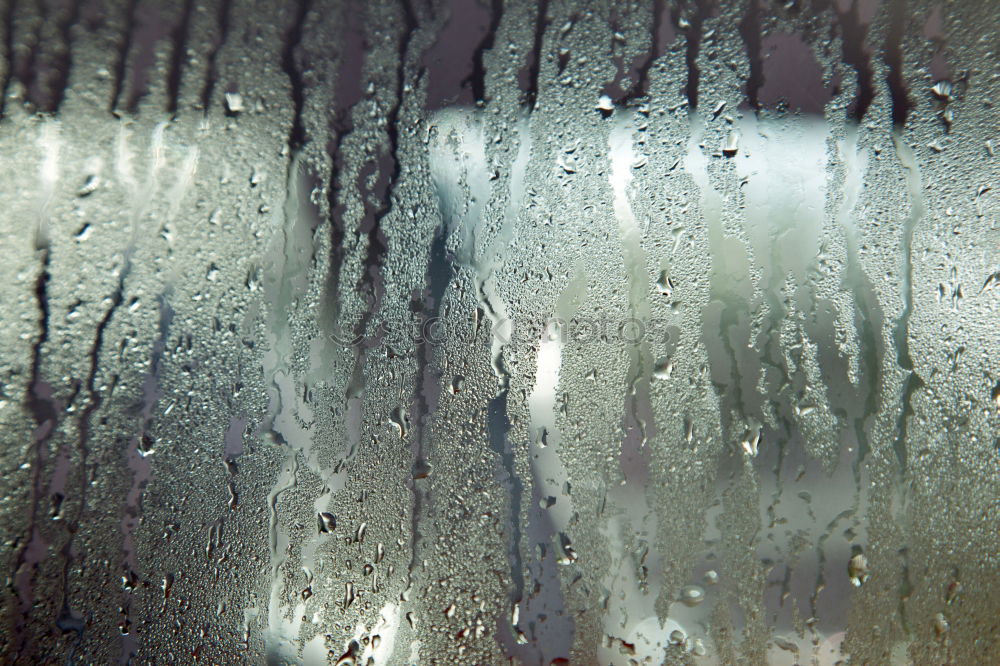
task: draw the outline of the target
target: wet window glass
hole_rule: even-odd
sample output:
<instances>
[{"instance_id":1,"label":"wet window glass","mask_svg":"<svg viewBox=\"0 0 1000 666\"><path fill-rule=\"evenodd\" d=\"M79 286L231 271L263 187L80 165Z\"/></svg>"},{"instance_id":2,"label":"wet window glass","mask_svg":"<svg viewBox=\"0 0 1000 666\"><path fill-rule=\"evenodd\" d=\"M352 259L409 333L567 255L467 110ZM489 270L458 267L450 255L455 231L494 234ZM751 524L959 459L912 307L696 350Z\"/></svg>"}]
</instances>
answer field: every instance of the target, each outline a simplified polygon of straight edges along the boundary
<instances>
[{"instance_id":1,"label":"wet window glass","mask_svg":"<svg viewBox=\"0 0 1000 666\"><path fill-rule=\"evenodd\" d=\"M0 661L13 664L805 664L1000 664L1000 264L998 4L962 0L618 1L0 0L0 529L4 575Z\"/></svg>"}]
</instances>

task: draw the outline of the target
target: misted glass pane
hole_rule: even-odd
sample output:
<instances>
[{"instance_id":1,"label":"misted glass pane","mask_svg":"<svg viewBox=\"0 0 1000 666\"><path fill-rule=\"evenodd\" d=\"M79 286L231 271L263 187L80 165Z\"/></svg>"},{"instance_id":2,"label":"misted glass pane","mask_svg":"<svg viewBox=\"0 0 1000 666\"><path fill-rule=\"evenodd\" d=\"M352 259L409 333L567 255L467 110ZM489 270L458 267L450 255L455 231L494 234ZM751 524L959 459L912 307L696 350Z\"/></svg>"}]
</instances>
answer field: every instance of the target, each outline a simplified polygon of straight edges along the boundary
<instances>
[{"instance_id":1,"label":"misted glass pane","mask_svg":"<svg viewBox=\"0 0 1000 666\"><path fill-rule=\"evenodd\" d=\"M1000 664L1000 170L997 162L1000 4L970 0L651 0L644 2L361 0L0 0L0 516L5 576L0 662L15 664L813 664Z\"/></svg>"}]
</instances>

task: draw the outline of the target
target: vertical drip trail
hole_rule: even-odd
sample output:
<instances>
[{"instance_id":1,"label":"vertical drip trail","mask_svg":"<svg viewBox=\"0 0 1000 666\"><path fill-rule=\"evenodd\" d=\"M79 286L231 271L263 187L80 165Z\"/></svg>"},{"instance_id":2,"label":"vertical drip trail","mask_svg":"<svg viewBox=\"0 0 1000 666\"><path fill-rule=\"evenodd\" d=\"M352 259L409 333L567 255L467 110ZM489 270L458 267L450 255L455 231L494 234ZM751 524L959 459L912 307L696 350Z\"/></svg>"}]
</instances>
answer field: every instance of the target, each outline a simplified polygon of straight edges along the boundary
<instances>
[{"instance_id":1,"label":"vertical drip trail","mask_svg":"<svg viewBox=\"0 0 1000 666\"><path fill-rule=\"evenodd\" d=\"M868 166L868 155L859 146L859 127L849 120L845 137L839 146L839 153L846 170L846 177L843 184L844 200L837 213L839 225L844 232L847 260L842 285L854 293L854 302L858 313L855 319L859 342L857 375L859 387L854 395L863 405L863 413L855 419L853 424L858 443L854 474L859 494L862 489L862 465L870 450L867 425L870 418L877 412L881 397L883 380L881 371L882 361L885 351L880 333L884 319L873 285L863 269L860 256L860 233L854 220L854 215L864 184L864 174ZM850 368L844 385L853 385L849 378L856 371Z\"/></svg>"},{"instance_id":2,"label":"vertical drip trail","mask_svg":"<svg viewBox=\"0 0 1000 666\"><path fill-rule=\"evenodd\" d=\"M528 397L529 419L529 447L532 478L532 490L528 514L529 561L528 569L534 579L531 594L517 600L512 621L519 643L512 652L529 663L555 663L557 659L568 659L574 643L575 619L566 613L565 601L557 567L572 564L577 558L565 533L574 514L572 496L566 492L569 473L561 457L562 435L557 426L557 395L567 323L573 319L586 292L587 281L585 272L578 266L573 277L561 293L556 305L553 319L542 330L537 357L535 383ZM521 567L518 561L518 579ZM526 637L525 627L531 633Z\"/></svg>"},{"instance_id":3,"label":"vertical drip trail","mask_svg":"<svg viewBox=\"0 0 1000 666\"><path fill-rule=\"evenodd\" d=\"M15 36L11 43L21 49L12 49L10 65L13 77L21 83L21 102L33 105L33 110L44 107L44 84L39 91L39 73L44 69L38 66L38 61L43 54L43 45L46 41L43 34L48 18L50 8L47 3L38 2L34 3L27 2L11 9L12 32L20 27L20 44Z\"/></svg>"},{"instance_id":4,"label":"vertical drip trail","mask_svg":"<svg viewBox=\"0 0 1000 666\"><path fill-rule=\"evenodd\" d=\"M486 102L485 82L484 53L493 48L497 31L503 15L503 0L490 0L490 20L488 29L482 40L477 46L473 54L472 63L473 68L468 80L471 84L474 102L479 103Z\"/></svg>"},{"instance_id":5,"label":"vertical drip trail","mask_svg":"<svg viewBox=\"0 0 1000 666\"><path fill-rule=\"evenodd\" d=\"M667 14L666 7L666 0L654 0L652 9L653 19L650 30L650 43L649 50L643 58L641 64L635 70L636 74L633 83L620 99L616 100L616 104L624 106L629 102L647 96L649 85L649 72L657 58L662 55L665 47L663 43L662 26Z\"/></svg>"},{"instance_id":6,"label":"vertical drip trail","mask_svg":"<svg viewBox=\"0 0 1000 666\"><path fill-rule=\"evenodd\" d=\"M44 542L38 527L40 503L44 494L42 474L47 464L50 453L49 444L54 433L63 407L53 396L53 388L43 377L42 368L44 348L50 336L51 318L48 289L51 278L50 266L51 260L48 232L48 211L59 175L61 141L57 124L47 123L41 127L39 142L42 158L39 173L40 189L35 228L35 250L39 254L40 268L35 285L35 299L38 312L38 336L32 348L31 377L26 398L26 406L36 422L33 438L35 452L32 475L31 502L27 524L28 530L16 559L12 586L18 597L19 609L11 651L15 655L21 655L29 638L26 634L27 622L34 604L34 575L36 567L48 555L48 544Z\"/></svg>"},{"instance_id":7,"label":"vertical drip trail","mask_svg":"<svg viewBox=\"0 0 1000 666\"><path fill-rule=\"evenodd\" d=\"M542 52L545 31L548 23L548 14L549 0L539 0L537 4L537 12L532 44L530 64L527 69L527 80L524 86L524 94L525 106L532 110L536 107L539 87L539 77L541 68Z\"/></svg>"},{"instance_id":8,"label":"vertical drip trail","mask_svg":"<svg viewBox=\"0 0 1000 666\"><path fill-rule=\"evenodd\" d=\"M65 96L73 62L73 28L78 20L81 0L71 0L69 11L64 11L65 16L58 26L58 32L62 42L53 57L51 80L49 85L47 110L52 113L57 113Z\"/></svg>"},{"instance_id":9,"label":"vertical drip trail","mask_svg":"<svg viewBox=\"0 0 1000 666\"><path fill-rule=\"evenodd\" d=\"M131 158L128 147L126 129L122 126L119 142L118 171L123 181L133 189L134 206L129 216L129 240L124 251L123 264L119 270L117 282L110 304L96 327L94 339L89 355L90 367L84 386L87 397L87 404L80 414L77 428L78 432L77 446L80 463L79 507L75 519L67 522L71 527L69 536L64 546L63 601L61 623L70 627L79 627L77 643L82 637L84 624L82 615L73 610L70 600L70 573L73 563L73 545L83 514L87 507L88 483L87 465L90 452L90 435L94 414L101 409L104 399L97 387L97 378L101 365L101 354L108 328L125 299L126 282L132 270L132 259L136 250L139 224L147 211L157 188L159 173L163 165L163 134L166 124L161 122L154 129L150 146L149 165L146 182L140 187L136 184L131 168ZM133 650L134 638L122 637L122 655L127 655Z\"/></svg>"},{"instance_id":10,"label":"vertical drip trail","mask_svg":"<svg viewBox=\"0 0 1000 666\"><path fill-rule=\"evenodd\" d=\"M218 79L218 54L226 44L229 37L230 17L233 0L221 0L216 17L218 28L218 36L207 57L206 77L200 97L203 113L208 114L211 108L212 98Z\"/></svg>"},{"instance_id":11,"label":"vertical drip trail","mask_svg":"<svg viewBox=\"0 0 1000 666\"><path fill-rule=\"evenodd\" d=\"M865 42L869 26L862 22L860 16L860 2L853 0L849 9L841 12L838 2L833 3L840 27L842 43L842 61L854 68L857 74L857 96L853 104L849 106L849 117L856 122L860 122L864 117L875 96L875 91L870 51Z\"/></svg>"},{"instance_id":12,"label":"vertical drip trail","mask_svg":"<svg viewBox=\"0 0 1000 666\"><path fill-rule=\"evenodd\" d=\"M353 59L359 74L364 56L361 46L363 35L349 17L341 33L344 39L339 66L334 78L336 89L328 119L328 135L326 153L330 166L330 175L327 184L328 223L330 227L330 255L320 308L316 316L321 334L310 353L314 362L304 378L306 390L320 382L326 382L333 369L327 358L343 353L343 349L362 343L363 335L357 335L350 341L339 329L341 312L340 287L346 252L344 247L345 231L344 206L341 202L346 158L342 150L343 141L354 131L351 113L362 98L362 87L352 74L350 63ZM351 462L361 448L362 414L362 398L348 389L338 407L342 412L345 435L342 452L329 460L317 459L313 470L323 483L311 506L320 528L302 545L300 559L311 590L314 575L323 567L330 537L323 523L323 515L330 513L333 500L346 488ZM306 663L324 653L324 636L321 631L304 644L302 654ZM364 381L364 351L356 357L351 377L359 377L358 386Z\"/></svg>"},{"instance_id":13,"label":"vertical drip trail","mask_svg":"<svg viewBox=\"0 0 1000 666\"><path fill-rule=\"evenodd\" d=\"M893 131L893 141L897 156L906 173L906 185L910 202L910 212L903 224L901 243L902 266L900 287L903 309L893 328L893 337L897 352L897 364L907 374L903 387L903 405L897 424L897 434L893 446L900 468L900 476L905 479L907 468L906 436L908 420L913 411L911 402L913 394L925 385L922 379L915 371L909 344L909 321L913 308L913 287L912 283L913 269L913 237L916 226L924 216L926 209L924 201L921 173L912 150L902 136L900 127Z\"/></svg>"},{"instance_id":14,"label":"vertical drip trail","mask_svg":"<svg viewBox=\"0 0 1000 666\"><path fill-rule=\"evenodd\" d=\"M742 20L739 25L739 31L744 43L749 63L749 75L745 85L747 102L752 109L760 109L759 91L764 82L762 45L760 0L747 0L746 11Z\"/></svg>"},{"instance_id":15,"label":"vertical drip trail","mask_svg":"<svg viewBox=\"0 0 1000 666\"><path fill-rule=\"evenodd\" d=\"M396 83L393 104L386 116L385 130L388 143L388 151L380 156L378 160L369 163L370 167L379 171L375 187L381 189L376 198L382 203L377 207L372 207L368 202L371 197L364 197L365 217L360 226L360 231L366 235L367 245L362 273L355 287L371 301L369 307L353 330L357 339L361 339L368 334L368 326L379 311L384 293L383 264L389 249L385 235L381 227L382 220L392 211L392 201L401 170L399 147L398 123L403 104L406 82L406 64L410 42L418 26L409 0L401 0L404 18L404 27L398 46L399 59L396 69ZM360 397L364 389L365 381L364 371L367 353L366 345L358 345L353 373L348 387L347 398ZM359 175L358 186L362 193L366 191L367 174L363 168Z\"/></svg>"},{"instance_id":16,"label":"vertical drip trail","mask_svg":"<svg viewBox=\"0 0 1000 666\"><path fill-rule=\"evenodd\" d=\"M113 75L114 80L110 102L108 110L114 115L118 115L118 106L124 91L126 75L128 70L128 61L134 37L137 7L139 0L127 0L125 20Z\"/></svg>"},{"instance_id":17,"label":"vertical drip trail","mask_svg":"<svg viewBox=\"0 0 1000 666\"><path fill-rule=\"evenodd\" d=\"M428 156L441 222L433 239L424 281L427 286L422 304L423 322L436 322L441 315L446 290L455 273L455 265L475 273L475 240L482 223L484 208L491 195L484 151L485 143L480 122L474 114L450 111L436 115L432 123L437 129L436 138L430 143ZM410 429L412 490L414 494L414 505L411 520L414 544L408 571L408 588L412 589L417 581L417 569L429 546L432 521L423 529L420 520L434 515L434 499L431 494L429 476L436 445L432 428L440 397L441 383L436 361L444 352L436 351L431 329L425 325L417 349L418 368L410 412L417 415ZM452 236L461 239L455 257L450 257L446 249L447 242ZM491 422L498 415L491 404L488 409ZM477 297L482 287L477 278Z\"/></svg>"},{"instance_id":18,"label":"vertical drip trail","mask_svg":"<svg viewBox=\"0 0 1000 666\"><path fill-rule=\"evenodd\" d=\"M510 598L512 608L516 608L524 595L523 563L521 557L521 529L520 520L523 485L515 470L513 445L508 436L510 425L508 404L510 375L504 362L504 352L513 330L509 305L502 296L498 284L498 273L506 259L505 254L513 239L516 220L523 203L526 189L525 180L532 149L532 140L528 114L525 110L516 127L518 149L512 165L507 204L502 223L496 237L482 258L473 264L477 295L481 308L491 323L491 364L497 383L497 392L488 404L488 425L491 449L497 453L509 484L511 536L507 553L513 585ZM508 654L515 650L507 623L503 622L499 639ZM511 617L510 627L517 631L516 622ZM480 167L486 169L485 161Z\"/></svg>"},{"instance_id":19,"label":"vertical drip trail","mask_svg":"<svg viewBox=\"0 0 1000 666\"><path fill-rule=\"evenodd\" d=\"M286 602L283 570L290 536L281 527L278 520L278 503L283 493L294 487L301 457L309 468L327 484L334 483L334 465L325 465L314 457L310 428L301 426L297 414L307 409L301 400L291 374L291 339L286 310L292 303L292 290L299 294L305 287L304 274L312 260L309 215L308 192L302 189L301 149L307 139L302 122L305 90L295 52L301 37L310 4L307 0L300 0L292 26L287 33L281 63L291 84L295 111L288 141L292 151L282 237L276 240L283 254L276 277L280 295L274 299L269 324L272 352L265 360L265 381L272 389L269 425L277 443L287 449L282 469L268 495L271 566L271 584L268 610L266 642L269 660L297 659L305 601L300 598L291 609ZM397 123L404 99L406 54L416 23L408 2L404 1L405 28L400 40L400 59L397 68L396 98L387 116L385 129L389 145L389 151L360 171L358 186L364 192L369 189L365 177L377 171L376 181L369 193L375 197L364 197L364 217L359 230L367 236L368 247L357 289L369 297L369 307L353 330L359 341L367 334L368 326L379 310L384 293L382 265L388 249L381 225L382 219L392 210L391 203L400 172ZM360 409L364 388L367 345L357 345L354 367L345 396L349 418L354 408ZM309 559L320 545L313 540L303 545L302 557ZM328 491L316 499L313 506L323 510L332 497ZM357 444L360 433L348 426L349 446ZM370 199L379 199L379 207L369 203Z\"/></svg>"},{"instance_id":20,"label":"vertical drip trail","mask_svg":"<svg viewBox=\"0 0 1000 666\"><path fill-rule=\"evenodd\" d=\"M0 121L4 120L9 84L13 80L14 64L14 19L18 0L7 0L3 5L6 10L0 20L0 29L2 29L2 37L0 59L0 65L4 68L0 80Z\"/></svg>"},{"instance_id":21,"label":"vertical drip trail","mask_svg":"<svg viewBox=\"0 0 1000 666\"><path fill-rule=\"evenodd\" d=\"M162 365L175 312L169 303L177 276L176 269L169 273L159 297L159 317L157 335L153 342L149 358L149 369L142 384L141 425L138 434L130 438L124 455L128 468L132 472L131 485L123 503L120 525L122 536L122 580L126 582L122 605L123 619L121 625L123 632L121 658L123 663L131 660L141 647L139 632L130 630L132 623L131 593L141 575L138 550L135 541L135 533L143 519L143 500L145 489L152 477L152 461L148 458L155 453L155 444L151 432L157 419L156 408L163 394L161 386ZM136 240L134 232L155 196L159 181L159 172L163 166L163 134L167 124L161 123L154 129L148 180L145 190L145 199L136 211L132 236L133 244ZM198 156L198 147L191 147L181 164L170 192L171 201L166 216L166 224L173 222L177 215L180 204L194 179ZM81 639L84 624L81 616L71 613L65 621L79 624ZM65 561L70 562L70 550L67 544ZM124 300L124 282L120 291Z\"/></svg>"},{"instance_id":22,"label":"vertical drip trail","mask_svg":"<svg viewBox=\"0 0 1000 666\"><path fill-rule=\"evenodd\" d=\"M286 142L290 156L286 165L286 192L280 215L280 227L273 239L270 251L274 259L265 283L265 291L268 295L267 336L270 346L263 359L264 380L269 394L267 415L260 427L261 432L268 432L284 455L281 469L267 496L270 567L270 587L267 605L265 644L267 660L277 662L297 659L305 600L300 598L293 609L288 608L283 569L290 555L290 537L279 521L279 502L282 495L296 486L300 459L318 476L325 480L330 471L314 458L311 430L308 423L311 412L297 383L293 368L293 332L289 324L289 314L305 288L307 270L312 260L310 227L316 210L309 200L302 148L308 140L302 118L305 101L305 87L301 64L295 54L302 41L305 23L311 4L310 0L296 0L290 23L283 36L280 64L289 82L293 111ZM307 558L316 540L303 545L302 556Z\"/></svg>"},{"instance_id":23,"label":"vertical drip trail","mask_svg":"<svg viewBox=\"0 0 1000 666\"><path fill-rule=\"evenodd\" d=\"M172 32L171 36L173 44L166 84L167 102L167 113L173 117L178 111L181 82L184 64L187 57L187 44L189 36L189 29L194 7L194 0L184 0L179 23Z\"/></svg>"},{"instance_id":24,"label":"vertical drip trail","mask_svg":"<svg viewBox=\"0 0 1000 666\"><path fill-rule=\"evenodd\" d=\"M310 8L311 0L295 0L294 17L284 37L284 44L281 54L281 66L289 81L293 108L293 121L289 132L288 143L290 149L294 151L302 147L307 139L302 119L305 97L305 89L302 75L301 66L297 61L295 53L301 42L304 28L305 20Z\"/></svg>"},{"instance_id":25,"label":"vertical drip trail","mask_svg":"<svg viewBox=\"0 0 1000 666\"><path fill-rule=\"evenodd\" d=\"M887 32L884 53L885 62L889 68L887 79L891 100L891 115L893 126L900 129L905 125L908 114L913 105L907 93L903 72L903 55L902 44L907 16L907 0L890 0L889 11L889 28Z\"/></svg>"},{"instance_id":26,"label":"vertical drip trail","mask_svg":"<svg viewBox=\"0 0 1000 666\"><path fill-rule=\"evenodd\" d=\"M123 639L122 660L128 662L138 652L140 645L140 636L138 632L128 630L132 624L131 589L141 574L134 534L142 519L142 502L144 490L152 475L152 466L147 457L155 453L151 431L156 417L154 411L162 395L160 384L162 372L161 365L175 310L168 303L173 287L169 282L160 296L158 333L150 353L149 369L142 386L143 392L141 413L142 423L138 434L131 438L126 453L127 464L132 473L132 483L124 502L121 524L123 563L123 580L127 582L122 602L123 624L128 635Z\"/></svg>"},{"instance_id":27,"label":"vertical drip trail","mask_svg":"<svg viewBox=\"0 0 1000 666\"><path fill-rule=\"evenodd\" d=\"M688 27L684 31L687 38L686 54L685 58L688 76L684 90L688 100L688 104L691 109L697 109L700 78L700 69L697 63L703 32L704 21L710 16L711 6L711 0L696 0L696 10L690 18Z\"/></svg>"},{"instance_id":28,"label":"vertical drip trail","mask_svg":"<svg viewBox=\"0 0 1000 666\"><path fill-rule=\"evenodd\" d=\"M41 269L35 285L35 297L39 315L38 336L32 350L31 377L27 400L27 406L34 418L36 425L33 436L35 454L32 466L32 480L30 506L27 520L28 532L16 560L14 571L13 587L19 599L19 615L15 628L11 651L15 656L20 654L26 640L26 626L34 601L33 579L35 569L47 553L48 545L43 541L38 529L39 505L44 495L42 473L49 456L49 443L55 431L62 407L52 396L52 386L42 379L41 370L43 347L48 340L50 312L48 302L48 284L51 278L49 252L48 248L41 250Z\"/></svg>"},{"instance_id":29,"label":"vertical drip trail","mask_svg":"<svg viewBox=\"0 0 1000 666\"><path fill-rule=\"evenodd\" d=\"M353 13L346 18L341 33L343 40L341 64L336 76L336 95L328 122L330 136L327 143L327 154L330 164L330 175L327 187L327 202L331 234L329 268L320 318L321 324L326 324L328 338L341 344L345 336L340 327L341 302L340 293L344 262L346 254L344 244L346 233L342 195L344 190L345 156L342 148L345 140L354 132L352 113L363 96L362 88L358 79L364 63L364 48L359 26L354 25Z\"/></svg>"},{"instance_id":30,"label":"vertical drip trail","mask_svg":"<svg viewBox=\"0 0 1000 666\"><path fill-rule=\"evenodd\" d=\"M108 328L125 299L125 285L132 268L132 259L135 249L134 236L124 251L123 265L119 270L115 288L110 297L110 304L97 324L93 340L88 353L89 371L83 383L86 402L78 417L77 426L77 452L80 460L78 509L73 519L65 521L69 535L61 552L63 557L63 596L61 614L59 621L60 626L78 631L77 644L82 639L84 628L83 616L73 610L70 595L70 573L74 565L73 544L87 507L88 481L87 465L90 452L90 436L94 416L103 406L104 398L97 386L97 377L101 367L101 354Z\"/></svg>"},{"instance_id":31,"label":"vertical drip trail","mask_svg":"<svg viewBox=\"0 0 1000 666\"><path fill-rule=\"evenodd\" d=\"M297 603L288 621L289 610L282 595L284 588L283 568L289 557L289 536L279 523L279 501L283 493L295 487L301 459L321 479L328 473L315 457L312 446L311 411L302 393L298 390L293 367L294 334L289 321L294 305L307 289L307 271L312 262L311 230L317 213L308 195L309 188L301 151L294 151L290 157L287 173L285 200L276 222L277 227L270 250L273 261L263 284L269 305L267 316L267 337L270 349L264 355L262 366L269 399L266 419L260 426L260 432L267 432L284 455L281 471L268 494L269 526L268 530L271 561L271 579L265 642L269 658L294 659L298 652L298 639L305 600Z\"/></svg>"},{"instance_id":32,"label":"vertical drip trail","mask_svg":"<svg viewBox=\"0 0 1000 666\"><path fill-rule=\"evenodd\" d=\"M619 462L625 483L609 490L608 495L624 512L613 517L603 529L612 548L611 561L618 564L605 575L604 583L616 603L609 603L604 616L605 633L624 643L634 644L643 655L653 656L659 648L652 637L638 635L635 628L650 617L658 624L654 604L659 595L661 563L653 545L657 543L657 516L647 498L651 457L650 444L656 435L650 393L652 354L644 328L650 323L651 309L648 297L651 285L641 231L630 203L628 189L632 179L632 166L636 158L631 113L618 108L608 142L609 179L615 217L617 221L627 282L628 315L632 323L637 323L636 340L628 341L629 367L626 374L625 412ZM610 648L605 647L601 659L612 659ZM636 558L644 550L647 554L643 563ZM646 575L636 575L642 569L646 569Z\"/></svg>"},{"instance_id":33,"label":"vertical drip trail","mask_svg":"<svg viewBox=\"0 0 1000 666\"><path fill-rule=\"evenodd\" d=\"M723 430L727 434L732 425L733 407L743 408L744 399L736 351L733 347L731 332L741 314L747 307L748 285L739 282L746 274L746 248L738 241L725 235L722 219L723 196L712 186L708 173L708 161L699 144L705 135L707 122L701 114L693 111L690 115L691 128L687 154L684 160L686 170L700 191L700 207L705 222L711 265L709 280L711 300L705 315L711 310L718 311L718 328L713 328L713 324L707 316L703 316L703 340L716 373L715 384L724 376L731 394L720 401Z\"/></svg>"},{"instance_id":34,"label":"vertical drip trail","mask_svg":"<svg viewBox=\"0 0 1000 666\"><path fill-rule=\"evenodd\" d=\"M418 582L417 571L423 558L430 546L429 531L432 521L428 521L428 528L421 527L421 520L432 514L433 500L429 487L430 461L433 457L434 445L433 438L425 424L430 424L437 409L440 393L440 379L435 370L433 343L424 338L429 330L422 327L423 334L416 351L418 368L415 377L414 393L410 412L418 416L412 420L412 426L407 430L407 419L401 418L397 423L401 439L410 438L411 466L410 485L413 496L413 505L411 515L411 530L413 541L410 561L407 570L407 596ZM441 310L441 303L453 274L452 264L447 258L445 246L448 235L445 223L441 224L433 239L425 275L426 296L422 304L422 313L425 322L438 320Z\"/></svg>"}]
</instances>

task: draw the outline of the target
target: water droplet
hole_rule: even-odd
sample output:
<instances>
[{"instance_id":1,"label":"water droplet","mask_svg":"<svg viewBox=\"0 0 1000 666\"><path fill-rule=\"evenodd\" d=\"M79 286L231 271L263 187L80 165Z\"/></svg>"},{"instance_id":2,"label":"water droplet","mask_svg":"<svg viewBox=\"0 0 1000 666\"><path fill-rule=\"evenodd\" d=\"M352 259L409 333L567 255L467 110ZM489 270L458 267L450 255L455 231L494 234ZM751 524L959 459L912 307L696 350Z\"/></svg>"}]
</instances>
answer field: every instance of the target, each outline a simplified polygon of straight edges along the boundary
<instances>
[{"instance_id":1,"label":"water droplet","mask_svg":"<svg viewBox=\"0 0 1000 666\"><path fill-rule=\"evenodd\" d=\"M816 410L815 405L810 404L806 403L795 406L796 413L800 416L804 416L810 414Z\"/></svg>"},{"instance_id":2,"label":"water droplet","mask_svg":"<svg viewBox=\"0 0 1000 666\"><path fill-rule=\"evenodd\" d=\"M577 169L577 163L575 157L572 155L566 155L564 154L559 157L557 161L558 165L562 168L565 173L570 174L576 173Z\"/></svg>"},{"instance_id":3,"label":"water droplet","mask_svg":"<svg viewBox=\"0 0 1000 666\"><path fill-rule=\"evenodd\" d=\"M739 143L739 134L734 131L730 131L724 141L722 147L722 152L725 156L730 157L734 156L737 152Z\"/></svg>"},{"instance_id":4,"label":"water droplet","mask_svg":"<svg viewBox=\"0 0 1000 666\"><path fill-rule=\"evenodd\" d=\"M564 533L559 533L559 543L562 553L557 559L557 563L561 565L569 565L574 563L577 561L578 557L572 546L569 537Z\"/></svg>"},{"instance_id":5,"label":"water droplet","mask_svg":"<svg viewBox=\"0 0 1000 666\"><path fill-rule=\"evenodd\" d=\"M653 375L655 379L662 380L668 380L671 376L673 367L671 358L667 357L657 362L654 368Z\"/></svg>"},{"instance_id":6,"label":"water droplet","mask_svg":"<svg viewBox=\"0 0 1000 666\"><path fill-rule=\"evenodd\" d=\"M244 105L241 94L237 92L227 92L225 95L225 103L227 112L232 115L241 113L244 109Z\"/></svg>"},{"instance_id":7,"label":"water droplet","mask_svg":"<svg viewBox=\"0 0 1000 666\"><path fill-rule=\"evenodd\" d=\"M858 552L853 555L848 564L848 573L852 584L856 587L861 587L870 577L868 561L862 552Z\"/></svg>"},{"instance_id":8,"label":"water droplet","mask_svg":"<svg viewBox=\"0 0 1000 666\"><path fill-rule=\"evenodd\" d=\"M601 95L595 108L601 113L602 117L606 118L610 116L614 109L614 104L612 99L607 95Z\"/></svg>"},{"instance_id":9,"label":"water droplet","mask_svg":"<svg viewBox=\"0 0 1000 666\"><path fill-rule=\"evenodd\" d=\"M741 446L748 456L755 457L758 453L759 445L761 437L761 433L758 429L756 432L746 438L741 442Z\"/></svg>"},{"instance_id":10,"label":"water droplet","mask_svg":"<svg viewBox=\"0 0 1000 666\"><path fill-rule=\"evenodd\" d=\"M77 190L77 196L82 198L90 195L100 187L101 183L100 177L95 174L91 174L86 177L83 185Z\"/></svg>"},{"instance_id":11,"label":"water droplet","mask_svg":"<svg viewBox=\"0 0 1000 666\"><path fill-rule=\"evenodd\" d=\"M693 607L702 603L705 598L705 592L703 588L697 585L686 585L681 590L681 597L680 599L685 605Z\"/></svg>"},{"instance_id":12,"label":"water droplet","mask_svg":"<svg viewBox=\"0 0 1000 666\"><path fill-rule=\"evenodd\" d=\"M333 513L326 512L322 512L318 514L318 528L320 533L329 533L334 531L336 526L336 519Z\"/></svg>"},{"instance_id":13,"label":"water droplet","mask_svg":"<svg viewBox=\"0 0 1000 666\"><path fill-rule=\"evenodd\" d=\"M345 585L344 608L349 608L356 598L356 596L353 583L347 582Z\"/></svg>"},{"instance_id":14,"label":"water droplet","mask_svg":"<svg viewBox=\"0 0 1000 666\"><path fill-rule=\"evenodd\" d=\"M392 412L390 416L390 423L396 430L400 438L405 438L407 433L408 427L407 419L401 407L397 406Z\"/></svg>"},{"instance_id":15,"label":"water droplet","mask_svg":"<svg viewBox=\"0 0 1000 666\"><path fill-rule=\"evenodd\" d=\"M675 289L675 285L672 279L666 270L661 272L659 277L656 282L656 286L659 293L668 297L672 295L673 290Z\"/></svg>"},{"instance_id":16,"label":"water droplet","mask_svg":"<svg viewBox=\"0 0 1000 666\"><path fill-rule=\"evenodd\" d=\"M952 93L953 87L951 82L947 80L942 80L935 83L931 88L931 92L939 99L947 102L952 100Z\"/></svg>"},{"instance_id":17,"label":"water droplet","mask_svg":"<svg viewBox=\"0 0 1000 666\"><path fill-rule=\"evenodd\" d=\"M943 613L938 613L935 618L934 625L935 632L939 638L944 636L950 630L950 625Z\"/></svg>"}]
</instances>

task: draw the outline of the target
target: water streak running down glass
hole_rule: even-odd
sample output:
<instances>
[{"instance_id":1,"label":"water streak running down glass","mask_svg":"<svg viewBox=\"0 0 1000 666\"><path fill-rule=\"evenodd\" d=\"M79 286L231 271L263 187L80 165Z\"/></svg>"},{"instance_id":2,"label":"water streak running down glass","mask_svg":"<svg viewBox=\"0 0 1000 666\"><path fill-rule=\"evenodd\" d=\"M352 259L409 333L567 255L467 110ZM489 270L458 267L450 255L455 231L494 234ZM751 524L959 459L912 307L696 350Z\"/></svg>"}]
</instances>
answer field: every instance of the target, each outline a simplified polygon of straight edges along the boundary
<instances>
[{"instance_id":1,"label":"water streak running down glass","mask_svg":"<svg viewBox=\"0 0 1000 666\"><path fill-rule=\"evenodd\" d=\"M0 0L0 530L5 548L0 664L692 664L696 665L1000 664L1000 236L998 5L970 0L685 1L275 0Z\"/></svg>"}]
</instances>

